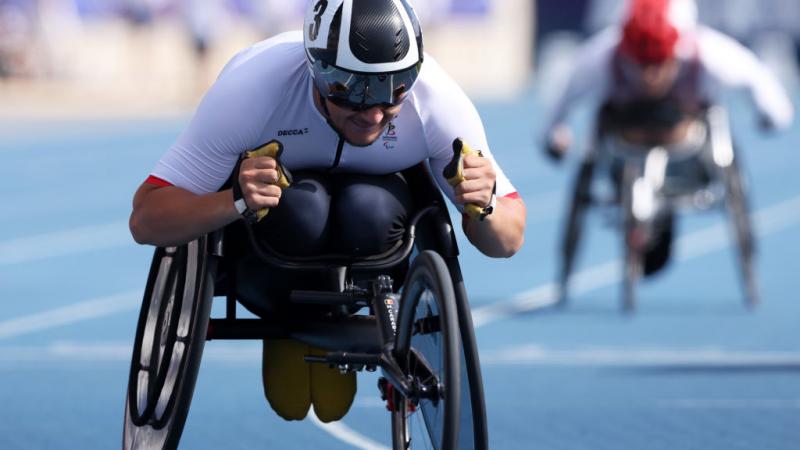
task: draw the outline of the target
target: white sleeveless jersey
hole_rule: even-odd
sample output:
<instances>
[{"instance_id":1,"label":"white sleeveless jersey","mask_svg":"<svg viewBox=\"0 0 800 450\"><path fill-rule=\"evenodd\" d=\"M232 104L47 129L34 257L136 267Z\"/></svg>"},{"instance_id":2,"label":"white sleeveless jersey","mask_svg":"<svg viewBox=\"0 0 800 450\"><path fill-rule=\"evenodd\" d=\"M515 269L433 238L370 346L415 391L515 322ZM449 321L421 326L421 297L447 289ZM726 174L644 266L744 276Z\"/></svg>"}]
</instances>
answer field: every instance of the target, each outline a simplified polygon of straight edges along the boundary
<instances>
[{"instance_id":1,"label":"white sleeveless jersey","mask_svg":"<svg viewBox=\"0 0 800 450\"><path fill-rule=\"evenodd\" d=\"M197 194L216 192L229 177L241 153L256 148L275 138L284 144L282 162L290 170L311 170L341 173L386 174L406 169L427 159L439 187L453 201L453 191L442 175L442 170L452 157L452 141L459 136L492 161L497 175L497 197L515 194L515 189L492 157L482 123L474 106L464 93L430 56L426 55L417 81L399 113L374 143L365 147L352 146L341 139L314 105L311 76L307 68L301 32L285 33L259 43L239 53L229 62L202 101L188 127L157 164L151 175Z\"/></svg>"}]
</instances>

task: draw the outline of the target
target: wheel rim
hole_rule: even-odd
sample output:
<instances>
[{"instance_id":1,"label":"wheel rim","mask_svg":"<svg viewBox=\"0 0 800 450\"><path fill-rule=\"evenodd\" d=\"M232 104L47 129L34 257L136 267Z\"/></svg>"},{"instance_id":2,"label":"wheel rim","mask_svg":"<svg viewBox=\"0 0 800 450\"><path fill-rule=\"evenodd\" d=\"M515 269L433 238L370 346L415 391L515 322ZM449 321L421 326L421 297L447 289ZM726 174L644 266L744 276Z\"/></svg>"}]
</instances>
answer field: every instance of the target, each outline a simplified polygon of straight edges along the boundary
<instances>
[{"instance_id":1,"label":"wheel rim","mask_svg":"<svg viewBox=\"0 0 800 450\"><path fill-rule=\"evenodd\" d=\"M424 289L420 294L419 302L415 310L414 325L415 330L411 337L411 350L406 361L410 372L418 375L416 382L427 392L427 396L419 399L418 407L421 414L410 413L412 421L408 422L412 437L419 434L426 435L430 446L420 448L436 448L437 443L441 442L444 430L445 410L443 395L448 382L444 369L445 348L441 338L441 328L439 324L439 309L434 296L430 289ZM412 425L416 425L422 432L417 432Z\"/></svg>"},{"instance_id":2,"label":"wheel rim","mask_svg":"<svg viewBox=\"0 0 800 450\"><path fill-rule=\"evenodd\" d=\"M726 168L726 197L729 217L738 246L738 251L740 270L747 303L751 307L757 304L759 299L758 286L754 265L754 254L755 244L743 180L737 164L735 163Z\"/></svg>"},{"instance_id":3,"label":"wheel rim","mask_svg":"<svg viewBox=\"0 0 800 450\"><path fill-rule=\"evenodd\" d=\"M158 249L152 266L138 323L129 379L124 436L124 448L172 448L176 446L181 433L190 402L204 342L211 293L206 271L209 267L204 258L205 243L202 239L178 248Z\"/></svg>"},{"instance_id":4,"label":"wheel rim","mask_svg":"<svg viewBox=\"0 0 800 450\"><path fill-rule=\"evenodd\" d=\"M446 266L438 255L427 255L425 251L415 262L415 266L424 265L426 270L416 270L413 266L401 300L402 309L396 350L398 359L413 386L411 398L396 403L400 406L395 414L396 449L448 449L454 447L458 437L458 418L460 401L459 342L454 296L450 282Z\"/></svg>"}]
</instances>

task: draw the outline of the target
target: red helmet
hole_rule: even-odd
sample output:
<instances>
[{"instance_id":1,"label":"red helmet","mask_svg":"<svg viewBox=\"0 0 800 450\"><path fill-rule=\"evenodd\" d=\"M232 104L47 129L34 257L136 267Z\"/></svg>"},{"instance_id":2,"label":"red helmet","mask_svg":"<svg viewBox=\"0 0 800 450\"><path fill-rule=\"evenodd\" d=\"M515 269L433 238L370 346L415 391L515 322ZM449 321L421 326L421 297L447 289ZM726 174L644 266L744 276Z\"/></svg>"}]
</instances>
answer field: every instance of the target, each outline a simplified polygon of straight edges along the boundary
<instances>
[{"instance_id":1,"label":"red helmet","mask_svg":"<svg viewBox=\"0 0 800 450\"><path fill-rule=\"evenodd\" d=\"M632 0L629 15L623 27L620 50L639 64L645 65L662 63L674 57L676 44L679 38L679 31L670 19L669 11L671 0Z\"/></svg>"}]
</instances>

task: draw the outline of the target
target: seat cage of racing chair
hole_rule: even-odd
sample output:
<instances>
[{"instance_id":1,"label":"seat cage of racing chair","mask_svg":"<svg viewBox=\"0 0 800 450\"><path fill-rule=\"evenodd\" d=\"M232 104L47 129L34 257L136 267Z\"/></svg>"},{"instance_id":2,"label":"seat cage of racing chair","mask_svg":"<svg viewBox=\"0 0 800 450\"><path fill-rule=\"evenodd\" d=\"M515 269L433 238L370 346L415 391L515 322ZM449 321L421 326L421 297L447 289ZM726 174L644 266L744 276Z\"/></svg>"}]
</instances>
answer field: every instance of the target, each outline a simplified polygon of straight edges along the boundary
<instances>
[{"instance_id":1,"label":"seat cage of racing chair","mask_svg":"<svg viewBox=\"0 0 800 450\"><path fill-rule=\"evenodd\" d=\"M597 147L593 162L611 176L612 181L616 184L621 182L622 167L627 164L639 165L639 170L662 194L666 206L675 210L705 209L719 202L725 193L717 170L729 164L733 157L730 133L724 109L717 105L705 109L690 123L685 141L668 145L637 145L628 143L610 126L601 119L596 129L595 140ZM599 204L615 204L619 194L599 196L591 200Z\"/></svg>"},{"instance_id":2,"label":"seat cage of racing chair","mask_svg":"<svg viewBox=\"0 0 800 450\"><path fill-rule=\"evenodd\" d=\"M403 280L394 283L380 274L406 263L414 248L435 250L445 257L456 257L458 253L455 237L443 197L432 177L427 163L422 163L401 172L411 191L415 206L403 237L395 246L383 254L360 257L332 254L307 257L293 257L280 254L256 238L252 229L240 221L210 235L210 253L222 258L226 282L217 284L215 296L226 296L226 317L210 319L207 339L241 339L292 338L326 350L335 350L338 355L329 355L333 359L324 362L374 366L381 351L391 341L385 311L372 311L372 315L356 315L346 313L367 306L372 307L371 301L374 297L398 289ZM252 252L249 257L266 270L317 272L329 281L327 290L291 290L288 301L293 305L315 305L337 313L312 318L292 316L275 318L263 317L253 319L236 317L237 291L236 284L248 282L236 278L231 259L240 257L242 250ZM365 288L352 283L353 275L360 273L373 275L369 286ZM380 307L383 302L372 302Z\"/></svg>"}]
</instances>

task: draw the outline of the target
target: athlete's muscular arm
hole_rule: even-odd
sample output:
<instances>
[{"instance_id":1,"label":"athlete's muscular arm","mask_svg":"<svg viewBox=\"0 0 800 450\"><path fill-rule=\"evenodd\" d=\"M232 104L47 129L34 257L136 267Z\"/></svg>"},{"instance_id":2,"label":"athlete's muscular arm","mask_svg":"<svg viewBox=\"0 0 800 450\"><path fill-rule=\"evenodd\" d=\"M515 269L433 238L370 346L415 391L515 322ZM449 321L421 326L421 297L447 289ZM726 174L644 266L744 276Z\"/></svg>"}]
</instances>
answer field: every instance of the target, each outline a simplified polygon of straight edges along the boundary
<instances>
[{"instance_id":1,"label":"athlete's muscular arm","mask_svg":"<svg viewBox=\"0 0 800 450\"><path fill-rule=\"evenodd\" d=\"M240 217L234 206L233 194L231 189L203 195L199 195L175 186L162 187L144 182L135 193L129 226L136 243L160 246L180 245L227 225ZM281 189L274 185L278 178L275 160L269 157L258 157L243 160L239 174L239 181L246 204L252 209L271 208L278 205L281 194Z\"/></svg>"},{"instance_id":2,"label":"athlete's muscular arm","mask_svg":"<svg viewBox=\"0 0 800 450\"><path fill-rule=\"evenodd\" d=\"M203 195L198 195L174 186L161 187L143 182L133 198L133 210L129 222L130 229L136 243L160 246L181 245L207 233L222 227L236 220L239 216L234 206L232 193L230 189L220 192Z\"/></svg>"},{"instance_id":3,"label":"athlete's muscular arm","mask_svg":"<svg viewBox=\"0 0 800 450\"><path fill-rule=\"evenodd\" d=\"M520 198L506 197L497 198L496 205L492 213L482 220L468 219L463 220L463 227L465 234L471 243L480 251L489 257L512 257L523 245L526 216L525 204ZM455 187L455 199L457 203L463 204L472 203L483 206L489 204L495 183L496 175L490 159L472 155L464 156L464 174L465 180Z\"/></svg>"},{"instance_id":4,"label":"athlete's muscular arm","mask_svg":"<svg viewBox=\"0 0 800 450\"><path fill-rule=\"evenodd\" d=\"M572 144L572 135L567 123L567 117L577 104L582 101L598 103L605 96L610 82L610 66L615 47L619 40L619 32L615 29L609 28L593 36L581 46L575 59L566 84L554 104L545 123L542 139L545 153L554 159L561 159Z\"/></svg>"},{"instance_id":5,"label":"athlete's muscular arm","mask_svg":"<svg viewBox=\"0 0 800 450\"><path fill-rule=\"evenodd\" d=\"M493 213L482 221L474 220L464 220L463 227L465 234L471 243L484 254L491 257L512 257L523 245L526 212L524 202L519 198L503 197L497 199L497 203Z\"/></svg>"},{"instance_id":6,"label":"athlete's muscular arm","mask_svg":"<svg viewBox=\"0 0 800 450\"><path fill-rule=\"evenodd\" d=\"M705 27L700 27L699 34L699 43L701 60L710 78L709 83L720 83L724 87L743 87L748 89L755 104L765 122L771 126L767 128L785 129L791 126L795 115L794 107L789 96L775 75L758 59L754 53L731 38L715 30Z\"/></svg>"}]
</instances>

